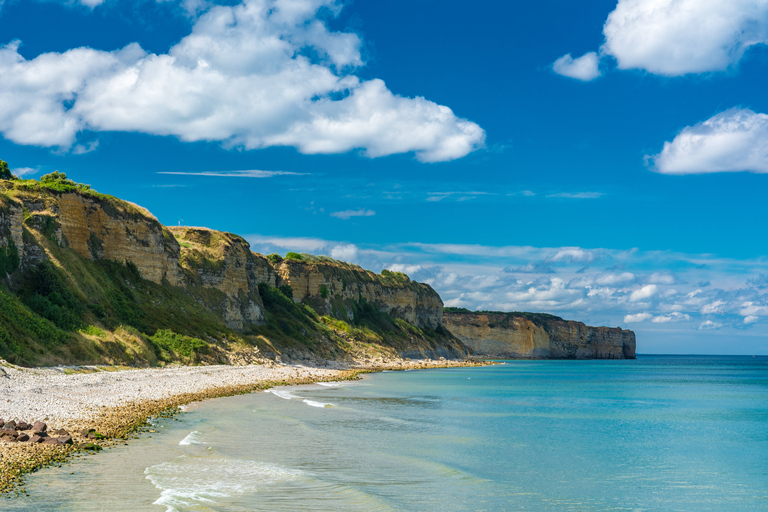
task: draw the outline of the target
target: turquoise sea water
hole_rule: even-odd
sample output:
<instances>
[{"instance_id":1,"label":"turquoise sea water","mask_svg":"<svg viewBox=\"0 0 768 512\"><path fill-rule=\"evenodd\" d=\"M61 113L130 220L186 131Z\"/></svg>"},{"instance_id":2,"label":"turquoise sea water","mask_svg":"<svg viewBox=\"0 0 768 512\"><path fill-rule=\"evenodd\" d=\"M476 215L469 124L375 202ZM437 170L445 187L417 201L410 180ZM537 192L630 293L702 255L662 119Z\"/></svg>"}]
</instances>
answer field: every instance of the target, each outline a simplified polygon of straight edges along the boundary
<instances>
[{"instance_id":1,"label":"turquoise sea water","mask_svg":"<svg viewBox=\"0 0 768 512\"><path fill-rule=\"evenodd\" d=\"M46 511L144 510L149 511L392 511L768 511L768 358L641 356L637 361L513 361L494 367L381 373L351 384L303 386L203 402L175 420L162 420L151 436L59 468L45 469L28 481L29 497L0 501L0 509Z\"/></svg>"}]
</instances>

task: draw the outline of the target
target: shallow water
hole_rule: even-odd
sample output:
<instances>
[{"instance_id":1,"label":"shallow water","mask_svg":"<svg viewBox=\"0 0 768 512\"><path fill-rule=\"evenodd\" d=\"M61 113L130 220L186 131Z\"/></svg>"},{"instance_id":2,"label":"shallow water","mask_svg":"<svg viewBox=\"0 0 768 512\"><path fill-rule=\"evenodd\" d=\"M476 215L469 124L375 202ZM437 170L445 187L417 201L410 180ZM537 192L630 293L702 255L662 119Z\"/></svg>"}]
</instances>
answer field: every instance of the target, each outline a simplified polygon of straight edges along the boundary
<instances>
[{"instance_id":1,"label":"shallow water","mask_svg":"<svg viewBox=\"0 0 768 512\"><path fill-rule=\"evenodd\" d=\"M58 468L46 469L29 479L29 497L0 501L0 510L47 511L145 510L150 511L393 511L768 511L768 358L646 356L634 361L513 361L494 367L381 373L356 382L295 387L204 402L180 416L180 421L162 420L150 436Z\"/></svg>"}]
</instances>

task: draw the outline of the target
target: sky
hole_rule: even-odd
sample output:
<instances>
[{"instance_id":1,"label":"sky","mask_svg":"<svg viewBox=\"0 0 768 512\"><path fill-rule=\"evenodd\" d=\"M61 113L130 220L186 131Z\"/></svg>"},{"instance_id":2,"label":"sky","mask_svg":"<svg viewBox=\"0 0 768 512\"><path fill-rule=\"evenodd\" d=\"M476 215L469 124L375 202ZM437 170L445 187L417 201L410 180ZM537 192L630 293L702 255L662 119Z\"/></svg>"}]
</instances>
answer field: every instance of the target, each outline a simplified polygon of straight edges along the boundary
<instances>
[{"instance_id":1,"label":"sky","mask_svg":"<svg viewBox=\"0 0 768 512\"><path fill-rule=\"evenodd\" d=\"M488 0L471 4L452 0L0 0L0 156L19 177L36 178L55 169L102 192L144 205L166 225L205 226L242 235L261 253L296 251L328 255L375 271L394 269L435 287L447 305L482 310L545 312L595 325L621 326L636 331L639 353L768 354L768 269L765 196L768 191L768 4L763 0L623 0L508 2Z\"/></svg>"}]
</instances>

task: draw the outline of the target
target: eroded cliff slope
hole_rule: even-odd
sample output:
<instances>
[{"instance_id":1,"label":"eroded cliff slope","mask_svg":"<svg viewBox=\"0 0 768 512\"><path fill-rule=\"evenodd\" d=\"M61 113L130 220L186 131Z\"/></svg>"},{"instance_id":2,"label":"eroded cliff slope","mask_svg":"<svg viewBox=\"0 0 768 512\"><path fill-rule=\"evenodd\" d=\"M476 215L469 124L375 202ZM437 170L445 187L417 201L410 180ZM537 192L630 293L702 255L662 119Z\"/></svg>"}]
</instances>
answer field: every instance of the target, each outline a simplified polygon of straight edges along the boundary
<instances>
[{"instance_id":1,"label":"eroded cliff slope","mask_svg":"<svg viewBox=\"0 0 768 512\"><path fill-rule=\"evenodd\" d=\"M443 328L441 297L429 286L411 281L406 275L384 271L381 275L328 258L289 253L290 258L254 254L245 240L237 235L201 228L162 226L148 211L130 203L98 193L59 174L40 180L0 180L0 299L0 356L13 362L35 364L66 362L120 362L140 365L167 362L231 362L261 357L340 358L402 355L408 357L464 357L467 348Z\"/></svg>"},{"instance_id":2,"label":"eroded cliff slope","mask_svg":"<svg viewBox=\"0 0 768 512\"><path fill-rule=\"evenodd\" d=\"M475 356L506 359L634 359L636 343L633 331L617 328L588 326L581 322L567 321L553 315L522 313L479 312L449 308L444 314L445 327L471 349Z\"/></svg>"}]
</instances>

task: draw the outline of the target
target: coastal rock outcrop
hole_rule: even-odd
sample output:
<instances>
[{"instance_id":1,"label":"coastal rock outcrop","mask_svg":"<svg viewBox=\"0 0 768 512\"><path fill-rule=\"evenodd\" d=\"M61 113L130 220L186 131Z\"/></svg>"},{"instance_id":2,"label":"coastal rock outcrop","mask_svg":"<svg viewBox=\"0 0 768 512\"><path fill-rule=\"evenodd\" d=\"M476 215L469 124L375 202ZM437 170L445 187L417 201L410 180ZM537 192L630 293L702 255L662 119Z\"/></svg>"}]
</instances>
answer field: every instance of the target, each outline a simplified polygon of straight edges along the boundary
<instances>
[{"instance_id":1,"label":"coastal rock outcrop","mask_svg":"<svg viewBox=\"0 0 768 512\"><path fill-rule=\"evenodd\" d=\"M483 357L510 359L635 359L636 337L632 331L619 328L601 327L592 327L576 321L567 321L553 315L521 313L453 311L444 313L445 327L472 350L475 355Z\"/></svg>"}]
</instances>

